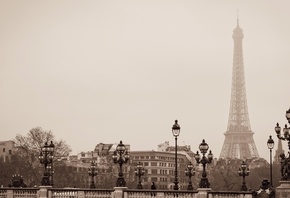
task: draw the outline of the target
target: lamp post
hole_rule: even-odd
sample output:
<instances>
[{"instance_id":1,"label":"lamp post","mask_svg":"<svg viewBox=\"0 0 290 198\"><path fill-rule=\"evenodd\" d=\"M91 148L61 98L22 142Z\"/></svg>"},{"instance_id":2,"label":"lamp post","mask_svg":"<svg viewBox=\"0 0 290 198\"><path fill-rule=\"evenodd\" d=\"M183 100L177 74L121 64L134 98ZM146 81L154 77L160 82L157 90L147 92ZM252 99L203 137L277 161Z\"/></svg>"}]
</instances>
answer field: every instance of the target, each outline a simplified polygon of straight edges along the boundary
<instances>
[{"instance_id":1,"label":"lamp post","mask_svg":"<svg viewBox=\"0 0 290 198\"><path fill-rule=\"evenodd\" d=\"M54 174L53 167L54 150L54 146L53 141L51 141L49 146L47 142L45 142L45 144L41 149L40 153L39 158L41 164L44 164L44 168L45 168L43 176L41 183L41 185L46 186L53 186L53 172Z\"/></svg>"},{"instance_id":2,"label":"lamp post","mask_svg":"<svg viewBox=\"0 0 290 198\"><path fill-rule=\"evenodd\" d=\"M96 165L96 164L94 160L92 160L91 163L91 165L88 171L89 176L91 176L91 181L90 188L96 188L94 180L94 177L97 176L98 170L97 172Z\"/></svg>"},{"instance_id":3,"label":"lamp post","mask_svg":"<svg viewBox=\"0 0 290 198\"><path fill-rule=\"evenodd\" d=\"M271 135L270 135L268 140L267 143L268 148L270 151L270 185L273 186L272 173L272 150L274 147L274 140L273 140Z\"/></svg>"},{"instance_id":4,"label":"lamp post","mask_svg":"<svg viewBox=\"0 0 290 198\"><path fill-rule=\"evenodd\" d=\"M138 178L138 182L137 189L143 189L141 182L141 176L143 176L145 172L145 171L141 162L138 162L136 167L135 174Z\"/></svg>"},{"instance_id":5,"label":"lamp post","mask_svg":"<svg viewBox=\"0 0 290 198\"><path fill-rule=\"evenodd\" d=\"M26 186L23 182L23 176L19 174L16 174L12 175L12 185L10 186L15 187L25 187Z\"/></svg>"},{"instance_id":6,"label":"lamp post","mask_svg":"<svg viewBox=\"0 0 290 198\"><path fill-rule=\"evenodd\" d=\"M290 162L290 156L285 156L285 155L283 152L281 155L280 153L281 163L281 172L282 180L290 180L290 175L288 165ZM290 127L287 127L287 123L283 129L283 135L281 135L281 128L279 125L279 123L277 123L275 129L275 131L277 135L278 139L279 139L283 140L288 141L288 148L290 151L290 135L289 133ZM286 111L286 115L285 116L288 121L289 125L290 123L290 108ZM289 154L289 151L288 152Z\"/></svg>"},{"instance_id":7,"label":"lamp post","mask_svg":"<svg viewBox=\"0 0 290 198\"><path fill-rule=\"evenodd\" d=\"M213 155L210 149L209 153L207 157L205 155L207 152L209 148L208 144L206 143L204 139L203 139L201 144L199 145L199 149L202 155L202 159L198 151L197 152L195 155L196 162L199 164L201 163L203 165L203 169L201 181L200 180L199 187L202 188L209 188L210 186L210 184L207 177L206 169L206 164L210 164L213 158Z\"/></svg>"},{"instance_id":8,"label":"lamp post","mask_svg":"<svg viewBox=\"0 0 290 198\"><path fill-rule=\"evenodd\" d=\"M178 180L177 164L177 137L179 136L180 132L180 125L178 124L178 120L175 120L175 124L172 127L172 131L173 135L175 138L175 174L174 185L173 189L176 190L178 190L179 189L178 184L179 183Z\"/></svg>"},{"instance_id":9,"label":"lamp post","mask_svg":"<svg viewBox=\"0 0 290 198\"><path fill-rule=\"evenodd\" d=\"M188 185L187 190L193 190L192 181L191 182L191 177L195 175L195 171L191 162L187 165L187 170L185 170L185 175L189 177Z\"/></svg>"},{"instance_id":10,"label":"lamp post","mask_svg":"<svg viewBox=\"0 0 290 198\"><path fill-rule=\"evenodd\" d=\"M247 175L248 177L250 172L249 169L244 161L243 161L240 168L239 168L238 172L239 176L242 176L243 178L242 186L241 187L241 191L247 191L247 187L246 185L245 178Z\"/></svg>"},{"instance_id":11,"label":"lamp post","mask_svg":"<svg viewBox=\"0 0 290 198\"><path fill-rule=\"evenodd\" d=\"M117 187L125 187L126 185L126 183L123 176L122 165L128 161L129 159L129 154L127 150L126 149L125 145L124 145L121 140L120 142L117 146L112 157L114 163L118 163L120 168L119 171L118 178L116 183Z\"/></svg>"}]
</instances>

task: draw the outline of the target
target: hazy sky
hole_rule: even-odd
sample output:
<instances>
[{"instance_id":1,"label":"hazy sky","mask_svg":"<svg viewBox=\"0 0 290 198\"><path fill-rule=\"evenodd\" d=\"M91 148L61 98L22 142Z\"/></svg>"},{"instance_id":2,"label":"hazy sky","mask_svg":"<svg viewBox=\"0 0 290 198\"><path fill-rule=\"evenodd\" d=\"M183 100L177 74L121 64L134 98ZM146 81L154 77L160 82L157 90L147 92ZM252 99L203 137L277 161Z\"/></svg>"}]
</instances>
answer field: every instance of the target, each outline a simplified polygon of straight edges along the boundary
<instances>
[{"instance_id":1,"label":"hazy sky","mask_svg":"<svg viewBox=\"0 0 290 198\"><path fill-rule=\"evenodd\" d=\"M121 141L131 145L131 150L157 150L157 145L166 141L174 145L171 129L175 119L179 120L181 132L177 142L181 145L190 145L195 152L204 138L215 156L219 158L227 126L230 102L233 55L233 43L232 34L237 22L237 9L239 13L240 25L244 32L243 48L248 107L251 126L258 151L261 157L269 159L269 152L266 145L269 135L275 136L274 127L277 121L282 125L286 124L285 111L290 107L290 0L251 0L229 1L215 0L210 1L188 0L106 0L102 1L94 0L16 1L0 0L0 121L1 140L11 140L18 134L26 135L31 128L39 126L46 130L52 130L57 139L64 139L71 147L74 153L93 150L97 143L115 143Z\"/></svg>"}]
</instances>

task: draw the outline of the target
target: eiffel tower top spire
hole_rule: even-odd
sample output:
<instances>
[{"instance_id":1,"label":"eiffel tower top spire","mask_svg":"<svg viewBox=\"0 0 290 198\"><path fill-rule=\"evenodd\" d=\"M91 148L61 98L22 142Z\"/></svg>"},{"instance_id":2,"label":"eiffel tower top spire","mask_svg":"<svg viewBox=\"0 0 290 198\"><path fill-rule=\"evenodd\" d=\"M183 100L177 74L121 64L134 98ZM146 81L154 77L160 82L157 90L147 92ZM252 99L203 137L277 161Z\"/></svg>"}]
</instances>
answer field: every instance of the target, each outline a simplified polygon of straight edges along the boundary
<instances>
[{"instance_id":1,"label":"eiffel tower top spire","mask_svg":"<svg viewBox=\"0 0 290 198\"><path fill-rule=\"evenodd\" d=\"M239 27L239 13L237 9L237 27Z\"/></svg>"}]
</instances>

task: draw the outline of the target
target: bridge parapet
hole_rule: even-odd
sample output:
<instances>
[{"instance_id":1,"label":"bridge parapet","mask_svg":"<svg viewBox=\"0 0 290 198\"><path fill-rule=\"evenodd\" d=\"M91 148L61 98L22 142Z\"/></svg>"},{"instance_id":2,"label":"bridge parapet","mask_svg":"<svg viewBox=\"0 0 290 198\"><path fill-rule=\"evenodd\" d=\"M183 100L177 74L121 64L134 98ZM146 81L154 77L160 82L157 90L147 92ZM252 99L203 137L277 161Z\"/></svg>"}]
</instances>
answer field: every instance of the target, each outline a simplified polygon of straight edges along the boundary
<instances>
[{"instance_id":1,"label":"bridge parapet","mask_svg":"<svg viewBox=\"0 0 290 198\"><path fill-rule=\"evenodd\" d=\"M248 191L247 192L239 191L210 191L212 192L208 192L208 198L253 198L253 196L252 192Z\"/></svg>"},{"instance_id":2,"label":"bridge parapet","mask_svg":"<svg viewBox=\"0 0 290 198\"><path fill-rule=\"evenodd\" d=\"M10 188L1 188L0 191L0 197L7 198L38 198L38 196L39 188L22 188L12 187Z\"/></svg>"},{"instance_id":3,"label":"bridge parapet","mask_svg":"<svg viewBox=\"0 0 290 198\"><path fill-rule=\"evenodd\" d=\"M186 191L178 190L180 191L170 190L133 190L129 189L124 191L124 198L178 198L197 198L197 191Z\"/></svg>"},{"instance_id":4,"label":"bridge parapet","mask_svg":"<svg viewBox=\"0 0 290 198\"><path fill-rule=\"evenodd\" d=\"M203 197L210 198L253 198L252 192L246 192L236 191L232 192L224 191L202 191L202 189L198 189L197 191L189 191L177 190L179 191L171 190L158 190L132 189L128 189L125 187L117 187L113 189L90 189L68 188L53 188L46 186L42 186L38 188L0 188L0 197L5 198L205 198Z\"/></svg>"}]
</instances>

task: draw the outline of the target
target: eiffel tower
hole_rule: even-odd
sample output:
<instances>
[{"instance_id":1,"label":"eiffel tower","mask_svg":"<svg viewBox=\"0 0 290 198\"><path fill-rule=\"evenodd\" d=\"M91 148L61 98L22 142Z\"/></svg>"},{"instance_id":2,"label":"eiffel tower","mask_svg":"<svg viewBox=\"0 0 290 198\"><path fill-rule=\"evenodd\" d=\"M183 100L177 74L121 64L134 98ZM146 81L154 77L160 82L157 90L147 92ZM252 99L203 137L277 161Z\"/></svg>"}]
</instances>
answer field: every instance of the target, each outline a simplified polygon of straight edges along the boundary
<instances>
[{"instance_id":1,"label":"eiffel tower","mask_svg":"<svg viewBox=\"0 0 290 198\"><path fill-rule=\"evenodd\" d=\"M229 116L227 130L224 134L225 138L220 157L222 159L230 158L231 159L250 159L256 157L260 158L254 142L253 135L254 134L251 130L248 112L246 94L245 78L244 73L243 54L242 41L244 36L243 31L239 26L239 19L237 19L237 27L234 29L232 37L234 41L234 54L233 61L232 80L231 99Z\"/></svg>"}]
</instances>

